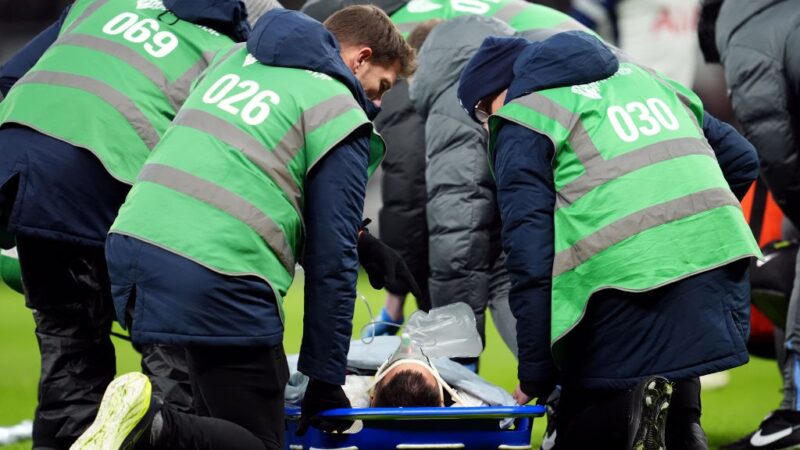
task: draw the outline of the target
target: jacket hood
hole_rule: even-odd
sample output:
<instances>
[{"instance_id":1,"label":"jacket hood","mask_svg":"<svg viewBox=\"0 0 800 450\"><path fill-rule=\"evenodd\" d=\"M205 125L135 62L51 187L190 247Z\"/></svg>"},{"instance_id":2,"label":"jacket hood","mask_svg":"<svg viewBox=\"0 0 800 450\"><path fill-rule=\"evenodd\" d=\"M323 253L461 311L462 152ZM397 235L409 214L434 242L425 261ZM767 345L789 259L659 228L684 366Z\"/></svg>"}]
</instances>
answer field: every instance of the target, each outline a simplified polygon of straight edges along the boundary
<instances>
[{"instance_id":1,"label":"jacket hood","mask_svg":"<svg viewBox=\"0 0 800 450\"><path fill-rule=\"evenodd\" d=\"M750 0L725 0L723 3L716 21L716 43L718 51L722 53L731 37L739 28L760 12L786 0L762 0L758 1Z\"/></svg>"},{"instance_id":2,"label":"jacket hood","mask_svg":"<svg viewBox=\"0 0 800 450\"><path fill-rule=\"evenodd\" d=\"M196 24L206 26L226 35L238 43L246 40L251 28L247 21L247 11L245 5L239 0L164 0L164 6L179 18Z\"/></svg>"},{"instance_id":3,"label":"jacket hood","mask_svg":"<svg viewBox=\"0 0 800 450\"><path fill-rule=\"evenodd\" d=\"M301 11L321 22L325 20L334 13L348 6L363 4L372 4L380 8L389 15L394 13L408 3L408 0L314 0L310 0L302 7Z\"/></svg>"},{"instance_id":4,"label":"jacket hood","mask_svg":"<svg viewBox=\"0 0 800 450\"><path fill-rule=\"evenodd\" d=\"M584 84L606 78L616 73L619 67L619 61L612 51L596 37L580 31L571 31L557 34L540 42L532 43L520 54L514 64L514 79L509 87L506 102L531 92L551 88Z\"/></svg>"},{"instance_id":5,"label":"jacket hood","mask_svg":"<svg viewBox=\"0 0 800 450\"><path fill-rule=\"evenodd\" d=\"M502 36L514 36L514 30L503 22L492 18L474 15L466 15L444 22L433 29L420 50L418 58L418 67L410 83L410 97L416 111L425 118L438 97L457 82L464 67L483 42L484 38L491 35Z\"/></svg>"},{"instance_id":6,"label":"jacket hood","mask_svg":"<svg viewBox=\"0 0 800 450\"><path fill-rule=\"evenodd\" d=\"M283 9L274 9L267 12L258 20L247 42L247 51L261 63L272 66L298 68L326 74L345 84L371 120L380 111L368 98L357 78L342 60L338 43L332 34L319 22L300 12Z\"/></svg>"}]
</instances>

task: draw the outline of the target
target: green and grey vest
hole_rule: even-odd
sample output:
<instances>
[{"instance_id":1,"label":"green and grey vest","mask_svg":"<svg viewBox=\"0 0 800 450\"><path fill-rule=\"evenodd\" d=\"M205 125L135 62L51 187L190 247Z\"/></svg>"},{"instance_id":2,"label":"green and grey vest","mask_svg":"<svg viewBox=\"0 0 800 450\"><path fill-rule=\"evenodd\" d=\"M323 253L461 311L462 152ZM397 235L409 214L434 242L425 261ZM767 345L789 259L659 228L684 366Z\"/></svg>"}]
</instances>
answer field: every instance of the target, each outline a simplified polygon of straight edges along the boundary
<instances>
[{"instance_id":1,"label":"green and grey vest","mask_svg":"<svg viewBox=\"0 0 800 450\"><path fill-rule=\"evenodd\" d=\"M164 137L148 159L111 229L112 233L126 234L161 247L226 275L253 275L268 281L280 301L293 280L295 264L303 248L303 194L307 174L323 156L357 129L372 125L348 87L327 75L307 70L263 65L248 53L244 44L238 44L212 63L207 73L200 79ZM383 143L378 135L373 134L369 168L370 175L379 164L384 152Z\"/></svg>"},{"instance_id":2,"label":"green and grey vest","mask_svg":"<svg viewBox=\"0 0 800 450\"><path fill-rule=\"evenodd\" d=\"M694 93L634 64L623 63L616 74L606 79L584 85L561 87L534 92L509 102L490 119L490 157L498 129L503 121L511 121L550 137L556 148L552 163L556 193L554 220L555 235L552 292L551 338L558 358L557 342L582 319L590 295L604 289L644 292L743 258L760 255L759 249L745 221L736 197L732 194L701 128L703 118L702 105Z\"/></svg>"},{"instance_id":3,"label":"green and grey vest","mask_svg":"<svg viewBox=\"0 0 800 450\"><path fill-rule=\"evenodd\" d=\"M569 16L554 9L520 0L412 0L391 15L391 19L406 37L420 23L433 19L446 20L465 15L479 15L493 17L508 24L517 31L524 31L543 28L568 30L585 28Z\"/></svg>"},{"instance_id":4,"label":"green and grey vest","mask_svg":"<svg viewBox=\"0 0 800 450\"><path fill-rule=\"evenodd\" d=\"M165 10L160 0L77 0L62 25L59 37L29 72L16 83L0 106L0 123L15 123L27 126L47 135L93 152L113 177L131 185L149 153L153 149L186 98L191 84L206 67L218 50L232 46L232 39L213 30L177 19Z\"/></svg>"}]
</instances>

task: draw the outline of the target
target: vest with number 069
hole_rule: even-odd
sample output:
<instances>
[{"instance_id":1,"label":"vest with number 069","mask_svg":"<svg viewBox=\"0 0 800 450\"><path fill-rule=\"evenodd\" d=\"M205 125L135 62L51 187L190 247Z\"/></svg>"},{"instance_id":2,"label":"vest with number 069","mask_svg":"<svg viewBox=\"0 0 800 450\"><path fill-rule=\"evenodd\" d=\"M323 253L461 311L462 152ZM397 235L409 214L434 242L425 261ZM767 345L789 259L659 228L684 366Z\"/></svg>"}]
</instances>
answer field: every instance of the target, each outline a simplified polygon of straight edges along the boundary
<instances>
[{"instance_id":1,"label":"vest with number 069","mask_svg":"<svg viewBox=\"0 0 800 450\"><path fill-rule=\"evenodd\" d=\"M230 47L234 43L231 39L213 30L180 20L166 10L159 0L77 0L66 17L58 38L28 73L18 81L0 105L0 124L13 123L24 125L55 138L92 151L112 176L131 185L149 153L153 149L186 98L191 84L206 67L219 49Z\"/></svg>"},{"instance_id":2,"label":"vest with number 069","mask_svg":"<svg viewBox=\"0 0 800 450\"><path fill-rule=\"evenodd\" d=\"M257 276L270 284L280 304L293 279L295 265L303 245L303 196L306 176L322 157L356 130L372 124L346 85L324 74L300 69L262 65L248 53L244 44L238 44L215 61L197 84L160 143L148 159L111 229L112 233L126 234L176 253L222 274ZM372 133L369 174L375 170L383 157L384 148L381 136Z\"/></svg>"},{"instance_id":3,"label":"vest with number 069","mask_svg":"<svg viewBox=\"0 0 800 450\"><path fill-rule=\"evenodd\" d=\"M551 339L555 356L559 360L558 341L580 322L591 294L604 289L615 289L630 292L644 292L741 259L761 254L744 218L737 199L730 190L714 154L702 132L703 106L693 92L636 65L623 63L616 74L606 79L584 85L554 88L531 93L509 102L490 118L490 157L498 129L503 121L513 122L550 137L556 150L552 163L556 193L554 220L554 259L552 276Z\"/></svg>"},{"instance_id":4,"label":"vest with number 069","mask_svg":"<svg viewBox=\"0 0 800 450\"><path fill-rule=\"evenodd\" d=\"M535 29L557 29L568 30L585 28L569 16L552 8L529 3L523 0L412 0L391 15L392 20L406 37L415 27L428 20L437 19L446 20L465 15L479 15L496 18L506 23L517 31L525 31Z\"/></svg>"}]
</instances>

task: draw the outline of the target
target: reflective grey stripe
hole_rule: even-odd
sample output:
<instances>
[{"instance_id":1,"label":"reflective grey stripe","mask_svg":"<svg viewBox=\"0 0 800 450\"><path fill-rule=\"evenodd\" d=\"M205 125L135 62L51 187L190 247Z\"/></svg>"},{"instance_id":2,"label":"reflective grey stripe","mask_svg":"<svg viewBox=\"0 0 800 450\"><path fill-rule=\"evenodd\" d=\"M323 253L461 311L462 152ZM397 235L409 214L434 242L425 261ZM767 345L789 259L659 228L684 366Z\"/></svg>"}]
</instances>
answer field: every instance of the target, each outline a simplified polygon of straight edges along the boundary
<instances>
[{"instance_id":1,"label":"reflective grey stripe","mask_svg":"<svg viewBox=\"0 0 800 450\"><path fill-rule=\"evenodd\" d=\"M155 183L192 197L218 209L236 218L251 227L269 246L273 250L289 273L294 274L294 257L285 235L279 226L269 217L245 199L230 191L220 186L181 170L161 164L146 164L138 176L138 180Z\"/></svg>"},{"instance_id":2,"label":"reflective grey stripe","mask_svg":"<svg viewBox=\"0 0 800 450\"><path fill-rule=\"evenodd\" d=\"M230 123L201 110L193 109L182 109L173 121L174 125L189 127L209 134L231 146L238 149L252 162L268 175L287 196L302 220L302 210L300 204L301 191L288 169L288 161L284 161L278 154L269 150L249 134ZM299 147L294 150L294 155L299 151Z\"/></svg>"},{"instance_id":3,"label":"reflective grey stripe","mask_svg":"<svg viewBox=\"0 0 800 450\"><path fill-rule=\"evenodd\" d=\"M303 111L300 119L294 123L274 148L274 152L280 160L287 164L296 156L298 151L305 144L305 135L322 126L333 119L351 110L360 109L360 107L355 100L350 94L341 94L330 98L310 108Z\"/></svg>"},{"instance_id":4,"label":"reflective grey stripe","mask_svg":"<svg viewBox=\"0 0 800 450\"><path fill-rule=\"evenodd\" d=\"M85 20L92 14L109 1L107 0L97 0L86 8L80 16L73 21L65 31L65 33L69 33L78 25Z\"/></svg>"},{"instance_id":5,"label":"reflective grey stripe","mask_svg":"<svg viewBox=\"0 0 800 450\"><path fill-rule=\"evenodd\" d=\"M55 45L68 45L86 48L94 50L110 55L119 59L130 65L141 73L160 89L169 100L174 109L178 110L178 105L172 100L168 94L168 82L166 77L160 68L132 49L122 44L109 40L85 34L65 34L55 42Z\"/></svg>"},{"instance_id":6,"label":"reflective grey stripe","mask_svg":"<svg viewBox=\"0 0 800 450\"><path fill-rule=\"evenodd\" d=\"M216 52L207 51L202 53L201 58L193 65L188 69L177 79L167 87L167 94L170 98L178 107L182 106L188 96L191 85L206 69Z\"/></svg>"},{"instance_id":7,"label":"reflective grey stripe","mask_svg":"<svg viewBox=\"0 0 800 450\"><path fill-rule=\"evenodd\" d=\"M570 247L555 254L553 268L553 277L556 277L577 267L595 255L629 238L649 229L716 208L724 206L732 206L739 207L739 202L728 188L714 188L695 193L643 209L620 219L600 229L576 242Z\"/></svg>"},{"instance_id":8,"label":"reflective grey stripe","mask_svg":"<svg viewBox=\"0 0 800 450\"><path fill-rule=\"evenodd\" d=\"M578 159L588 172L591 166L598 163L603 160L598 150L592 141L578 115L569 110L543 95L535 92L511 101L522 105L556 121L569 132L568 141Z\"/></svg>"},{"instance_id":9,"label":"reflective grey stripe","mask_svg":"<svg viewBox=\"0 0 800 450\"><path fill-rule=\"evenodd\" d=\"M570 31L583 31L588 33L589 30L583 25L575 19L570 18L560 23L551 28L559 32Z\"/></svg>"},{"instance_id":10,"label":"reflective grey stripe","mask_svg":"<svg viewBox=\"0 0 800 450\"><path fill-rule=\"evenodd\" d=\"M512 0L512 1L505 5L500 8L493 16L495 18L507 23L521 12L528 8L530 6L528 4L522 1L516 1Z\"/></svg>"},{"instance_id":11,"label":"reflective grey stripe","mask_svg":"<svg viewBox=\"0 0 800 450\"><path fill-rule=\"evenodd\" d=\"M159 135L146 117L131 99L109 85L98 80L83 76L61 72L43 71L31 71L17 82L17 85L32 83L55 85L79 89L99 97L122 114L136 131L146 146L152 150L160 139Z\"/></svg>"},{"instance_id":12,"label":"reflective grey stripe","mask_svg":"<svg viewBox=\"0 0 800 450\"><path fill-rule=\"evenodd\" d=\"M655 143L618 156L609 160L601 160L600 164L593 166L557 192L556 209L569 206L585 194L607 182L648 166L676 158L692 155L701 155L708 156L716 160L714 152L704 140L696 138L677 138L671 140Z\"/></svg>"}]
</instances>

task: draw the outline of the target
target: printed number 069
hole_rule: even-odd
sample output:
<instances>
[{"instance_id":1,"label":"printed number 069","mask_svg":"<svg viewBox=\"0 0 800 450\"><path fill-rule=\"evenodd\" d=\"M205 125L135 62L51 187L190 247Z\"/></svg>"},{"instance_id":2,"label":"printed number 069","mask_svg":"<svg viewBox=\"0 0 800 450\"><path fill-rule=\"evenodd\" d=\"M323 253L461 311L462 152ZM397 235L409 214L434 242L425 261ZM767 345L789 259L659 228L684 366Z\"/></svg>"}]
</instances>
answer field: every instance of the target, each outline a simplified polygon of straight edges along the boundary
<instances>
[{"instance_id":1,"label":"printed number 069","mask_svg":"<svg viewBox=\"0 0 800 450\"><path fill-rule=\"evenodd\" d=\"M641 135L650 136L655 135L662 131L662 128L673 131L677 130L681 124L665 102L657 98L649 98L644 104L640 102L630 102L623 107L619 106L612 106L608 108L607 115L616 134L625 142L635 142ZM631 114L636 114L636 122Z\"/></svg>"},{"instance_id":2,"label":"printed number 069","mask_svg":"<svg viewBox=\"0 0 800 450\"><path fill-rule=\"evenodd\" d=\"M202 99L206 104L217 104L217 107L233 115L239 115L246 124L254 126L259 125L267 119L270 113L270 106L266 103L267 99L272 105L280 104L280 96L272 90L260 90L260 86L257 82L250 80L241 80L239 76L234 74L226 74L214 83L205 93ZM238 87L243 90L229 96L233 89ZM250 99L243 107L235 104Z\"/></svg>"},{"instance_id":3,"label":"printed number 069","mask_svg":"<svg viewBox=\"0 0 800 450\"><path fill-rule=\"evenodd\" d=\"M147 18L140 20L139 16L130 12L124 12L111 19L102 29L103 32L110 35L115 35L122 34L123 38L130 42L138 44L144 43L143 47L148 53L157 58L166 56L178 47L179 42L177 37L173 33L166 31L159 31L160 27L159 22L151 18Z\"/></svg>"}]
</instances>

